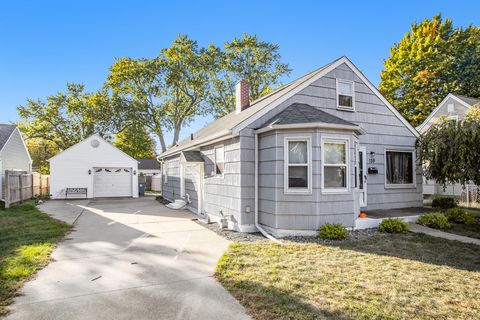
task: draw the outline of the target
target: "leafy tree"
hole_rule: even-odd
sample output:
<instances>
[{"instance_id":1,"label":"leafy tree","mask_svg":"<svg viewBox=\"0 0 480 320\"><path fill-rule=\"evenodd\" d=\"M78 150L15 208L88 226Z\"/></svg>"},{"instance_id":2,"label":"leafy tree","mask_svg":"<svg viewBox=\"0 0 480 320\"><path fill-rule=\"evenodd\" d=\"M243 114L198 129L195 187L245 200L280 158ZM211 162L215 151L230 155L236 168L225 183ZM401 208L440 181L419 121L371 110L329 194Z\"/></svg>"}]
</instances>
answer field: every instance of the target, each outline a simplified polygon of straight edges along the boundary
<instances>
[{"instance_id":1,"label":"leafy tree","mask_svg":"<svg viewBox=\"0 0 480 320\"><path fill-rule=\"evenodd\" d=\"M158 57L151 59L142 58L137 60L129 58L117 59L111 68L107 81L107 86L112 89L113 94L120 103L116 104L122 106L126 110L128 115L127 120L141 122L157 136L160 142L162 152L166 150L166 143L164 137L164 131L173 131L173 137L172 146L178 142L181 128L192 120L194 116L203 112L205 97L208 91L209 78L207 73L213 60L212 51L199 47L197 42L192 40L186 36L180 35L169 48L162 49Z\"/></svg>"},{"instance_id":2,"label":"leafy tree","mask_svg":"<svg viewBox=\"0 0 480 320\"><path fill-rule=\"evenodd\" d=\"M32 139L28 139L26 142L27 147L33 162L32 167L36 169L36 171L42 174L49 174L49 164L48 159L59 153L59 149L53 142L44 140L40 138L34 138Z\"/></svg>"},{"instance_id":3,"label":"leafy tree","mask_svg":"<svg viewBox=\"0 0 480 320\"><path fill-rule=\"evenodd\" d=\"M235 38L229 42L225 42L223 51L218 48L210 47L215 57L215 68L211 68L211 90L208 101L211 112L218 118L233 111L235 107L235 84L242 79L247 80L250 86L250 100L253 101L267 94L273 90L280 84L280 78L291 73L288 64L282 63L278 45L259 40L258 36L244 34L242 38Z\"/></svg>"},{"instance_id":4,"label":"leafy tree","mask_svg":"<svg viewBox=\"0 0 480 320\"><path fill-rule=\"evenodd\" d=\"M410 32L407 32L403 38L391 48L389 58L384 61L384 69L381 74L380 90L389 101L393 103L406 119L414 125L420 125L425 119L447 94L452 92L478 98L480 94L480 28L471 26L466 29L454 28L450 19L442 19L441 15L437 15L430 20L426 19L419 23L412 24Z\"/></svg>"},{"instance_id":5,"label":"leafy tree","mask_svg":"<svg viewBox=\"0 0 480 320\"><path fill-rule=\"evenodd\" d=\"M435 180L445 186L449 183L459 183L464 185L471 182L480 186L480 148L478 147L480 142L480 107L476 106L471 108L464 120L458 122L442 118L425 133L418 141L418 149L421 160L424 166L424 174L427 179Z\"/></svg>"},{"instance_id":6,"label":"leafy tree","mask_svg":"<svg viewBox=\"0 0 480 320\"><path fill-rule=\"evenodd\" d=\"M132 157L137 158L153 158L156 156L155 149L156 145L155 142L142 124L135 123L116 135L115 140L113 144L121 150L126 153Z\"/></svg>"},{"instance_id":7,"label":"leafy tree","mask_svg":"<svg viewBox=\"0 0 480 320\"><path fill-rule=\"evenodd\" d=\"M78 142L92 134L97 133L103 136L108 136L114 127L115 119L120 117L114 116L108 95L104 92L86 93L82 84L67 84L67 89L66 93L60 92L55 95L48 96L46 101L28 99L26 105L17 107L20 117L24 120L18 123L19 126L28 139L40 139L41 141L53 143L58 150L63 150Z\"/></svg>"}]
</instances>

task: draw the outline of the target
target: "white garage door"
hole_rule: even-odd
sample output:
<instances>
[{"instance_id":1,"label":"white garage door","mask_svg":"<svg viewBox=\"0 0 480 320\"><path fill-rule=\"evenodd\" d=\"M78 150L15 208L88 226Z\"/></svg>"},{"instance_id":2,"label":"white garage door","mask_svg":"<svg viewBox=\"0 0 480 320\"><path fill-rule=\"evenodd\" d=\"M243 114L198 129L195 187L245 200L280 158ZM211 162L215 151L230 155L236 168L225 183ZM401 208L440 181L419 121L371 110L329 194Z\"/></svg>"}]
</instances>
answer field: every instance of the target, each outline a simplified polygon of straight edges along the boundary
<instances>
[{"instance_id":1,"label":"white garage door","mask_svg":"<svg viewBox=\"0 0 480 320\"><path fill-rule=\"evenodd\" d=\"M94 197L132 197L132 172L131 168L94 168L94 186L93 190L94 194Z\"/></svg>"}]
</instances>

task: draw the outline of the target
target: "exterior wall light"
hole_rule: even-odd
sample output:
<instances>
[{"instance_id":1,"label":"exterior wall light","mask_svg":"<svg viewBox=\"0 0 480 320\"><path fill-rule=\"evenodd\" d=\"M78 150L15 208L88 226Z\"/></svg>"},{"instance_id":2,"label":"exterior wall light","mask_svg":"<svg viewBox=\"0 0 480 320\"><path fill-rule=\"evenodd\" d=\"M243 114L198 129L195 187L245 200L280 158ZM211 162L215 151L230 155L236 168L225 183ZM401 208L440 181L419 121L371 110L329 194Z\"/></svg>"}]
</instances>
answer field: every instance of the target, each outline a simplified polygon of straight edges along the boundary
<instances>
[{"instance_id":1,"label":"exterior wall light","mask_svg":"<svg viewBox=\"0 0 480 320\"><path fill-rule=\"evenodd\" d=\"M135 176L137 172L136 171L135 169L133 172L133 173Z\"/></svg>"},{"instance_id":2,"label":"exterior wall light","mask_svg":"<svg viewBox=\"0 0 480 320\"><path fill-rule=\"evenodd\" d=\"M88 172L89 175L91 175L91 169L89 169Z\"/></svg>"}]
</instances>

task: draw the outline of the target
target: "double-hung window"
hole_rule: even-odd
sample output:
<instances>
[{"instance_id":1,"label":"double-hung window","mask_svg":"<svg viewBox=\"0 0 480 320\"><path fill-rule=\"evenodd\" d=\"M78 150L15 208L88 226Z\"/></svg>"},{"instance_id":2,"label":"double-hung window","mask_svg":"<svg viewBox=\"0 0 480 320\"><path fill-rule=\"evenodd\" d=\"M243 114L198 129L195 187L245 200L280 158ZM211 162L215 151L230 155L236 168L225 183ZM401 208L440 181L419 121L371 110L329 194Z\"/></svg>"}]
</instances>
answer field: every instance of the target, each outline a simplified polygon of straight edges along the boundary
<instances>
[{"instance_id":1,"label":"double-hung window","mask_svg":"<svg viewBox=\"0 0 480 320\"><path fill-rule=\"evenodd\" d=\"M310 138L285 138L285 193L311 193L311 154Z\"/></svg>"},{"instance_id":2,"label":"double-hung window","mask_svg":"<svg viewBox=\"0 0 480 320\"><path fill-rule=\"evenodd\" d=\"M344 192L348 191L348 147L349 141L346 139L322 139L322 190L325 192Z\"/></svg>"},{"instance_id":3,"label":"double-hung window","mask_svg":"<svg viewBox=\"0 0 480 320\"><path fill-rule=\"evenodd\" d=\"M354 83L353 81L337 79L336 83L337 95L337 106L339 109L350 110L355 110L354 91Z\"/></svg>"},{"instance_id":4,"label":"double-hung window","mask_svg":"<svg viewBox=\"0 0 480 320\"><path fill-rule=\"evenodd\" d=\"M413 151L391 150L386 150L385 155L385 166L386 170L385 174L386 178L386 186L394 187L409 186L414 186L414 156Z\"/></svg>"},{"instance_id":5,"label":"double-hung window","mask_svg":"<svg viewBox=\"0 0 480 320\"><path fill-rule=\"evenodd\" d=\"M215 155L214 153L215 159L215 175L219 176L223 176L224 174L225 157L224 156L224 146L218 146L220 147L215 147Z\"/></svg>"}]
</instances>

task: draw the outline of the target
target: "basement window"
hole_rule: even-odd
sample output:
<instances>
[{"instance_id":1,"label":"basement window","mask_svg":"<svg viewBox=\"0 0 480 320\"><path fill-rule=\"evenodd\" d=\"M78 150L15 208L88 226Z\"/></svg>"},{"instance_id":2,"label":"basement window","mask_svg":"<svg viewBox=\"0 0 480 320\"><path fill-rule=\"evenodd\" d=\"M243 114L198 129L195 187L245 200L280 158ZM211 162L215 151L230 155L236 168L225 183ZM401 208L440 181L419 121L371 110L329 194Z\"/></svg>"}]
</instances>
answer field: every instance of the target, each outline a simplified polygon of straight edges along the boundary
<instances>
[{"instance_id":1,"label":"basement window","mask_svg":"<svg viewBox=\"0 0 480 320\"><path fill-rule=\"evenodd\" d=\"M353 81L337 79L336 85L337 97L337 108L340 109L352 111L355 109L354 96L354 83Z\"/></svg>"}]
</instances>

